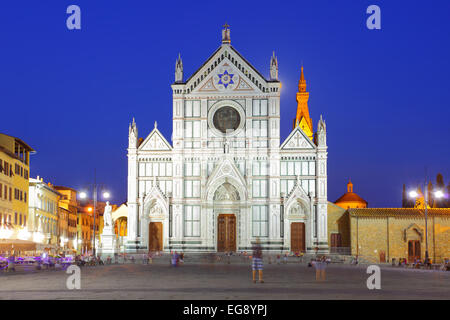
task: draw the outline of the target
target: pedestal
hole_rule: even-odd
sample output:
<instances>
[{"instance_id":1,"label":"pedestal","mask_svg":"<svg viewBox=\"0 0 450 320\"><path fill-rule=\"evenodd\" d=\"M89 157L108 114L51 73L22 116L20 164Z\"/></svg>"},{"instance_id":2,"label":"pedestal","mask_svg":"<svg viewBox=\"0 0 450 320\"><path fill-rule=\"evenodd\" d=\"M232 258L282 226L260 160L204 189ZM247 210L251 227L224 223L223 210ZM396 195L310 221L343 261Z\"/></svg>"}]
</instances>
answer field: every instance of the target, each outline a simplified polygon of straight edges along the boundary
<instances>
[{"instance_id":1,"label":"pedestal","mask_svg":"<svg viewBox=\"0 0 450 320\"><path fill-rule=\"evenodd\" d=\"M104 228L101 237L101 245L100 254L103 259L105 259L109 256L110 256L112 260L114 258L114 254L119 252L118 251L116 245L116 236L113 231L112 228Z\"/></svg>"}]
</instances>

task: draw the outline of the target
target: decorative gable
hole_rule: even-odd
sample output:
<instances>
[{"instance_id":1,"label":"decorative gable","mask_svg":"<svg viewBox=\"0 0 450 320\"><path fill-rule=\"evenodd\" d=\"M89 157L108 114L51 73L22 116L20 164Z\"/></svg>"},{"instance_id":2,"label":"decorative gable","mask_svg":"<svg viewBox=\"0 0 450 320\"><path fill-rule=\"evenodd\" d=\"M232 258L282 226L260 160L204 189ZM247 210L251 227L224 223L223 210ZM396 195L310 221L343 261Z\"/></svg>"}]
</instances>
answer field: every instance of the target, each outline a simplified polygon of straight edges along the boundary
<instances>
[{"instance_id":1,"label":"decorative gable","mask_svg":"<svg viewBox=\"0 0 450 320\"><path fill-rule=\"evenodd\" d=\"M207 77L202 80L198 86L198 89L195 89L191 92L208 92L206 93L215 92L230 92L234 91L245 92L250 92L261 91L258 87L253 84L243 73L234 66L228 58L225 58Z\"/></svg>"},{"instance_id":2,"label":"decorative gable","mask_svg":"<svg viewBox=\"0 0 450 320\"><path fill-rule=\"evenodd\" d=\"M299 176L293 188L289 193L287 197L284 202L287 209L288 215L293 216L302 216L306 217L306 212L308 212L311 204L310 198L303 189L300 184Z\"/></svg>"},{"instance_id":3,"label":"decorative gable","mask_svg":"<svg viewBox=\"0 0 450 320\"><path fill-rule=\"evenodd\" d=\"M215 168L209 178L206 187L207 192L206 197L213 197L219 187L224 183L228 183L232 184L241 195L246 195L246 184L245 180L236 166L234 162L231 158L226 158L217 166ZM239 198L242 200L247 196Z\"/></svg>"},{"instance_id":4,"label":"decorative gable","mask_svg":"<svg viewBox=\"0 0 450 320\"><path fill-rule=\"evenodd\" d=\"M159 218L163 218L167 214L169 209L168 206L168 200L161 190L155 178L153 186L149 192L145 197L143 201L145 205L146 211L142 213L148 217Z\"/></svg>"},{"instance_id":5,"label":"decorative gable","mask_svg":"<svg viewBox=\"0 0 450 320\"><path fill-rule=\"evenodd\" d=\"M144 151L171 151L172 149L169 143L163 136L159 130L155 127L149 135L142 143L139 147L139 150Z\"/></svg>"},{"instance_id":6,"label":"decorative gable","mask_svg":"<svg viewBox=\"0 0 450 320\"><path fill-rule=\"evenodd\" d=\"M228 91L258 91L267 92L267 82L265 78L247 61L232 47L228 45L223 45L187 80L186 85L187 93L197 92Z\"/></svg>"},{"instance_id":7,"label":"decorative gable","mask_svg":"<svg viewBox=\"0 0 450 320\"><path fill-rule=\"evenodd\" d=\"M303 131L297 126L286 139L284 143L280 146L282 150L311 149L315 149L316 147L313 143Z\"/></svg>"}]
</instances>

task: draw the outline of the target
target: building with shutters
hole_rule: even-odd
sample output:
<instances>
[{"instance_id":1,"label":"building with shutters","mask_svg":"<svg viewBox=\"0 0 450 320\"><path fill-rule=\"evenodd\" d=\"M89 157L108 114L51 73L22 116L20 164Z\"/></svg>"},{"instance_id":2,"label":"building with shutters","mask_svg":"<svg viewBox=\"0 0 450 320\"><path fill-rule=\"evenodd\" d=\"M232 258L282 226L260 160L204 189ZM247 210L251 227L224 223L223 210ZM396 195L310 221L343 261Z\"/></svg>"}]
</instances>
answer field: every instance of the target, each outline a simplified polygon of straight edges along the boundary
<instances>
[{"instance_id":1,"label":"building with shutters","mask_svg":"<svg viewBox=\"0 0 450 320\"><path fill-rule=\"evenodd\" d=\"M35 151L29 145L19 138L0 133L0 252L22 252L34 249L34 244L30 239L30 234L27 229L28 219L29 189L30 157Z\"/></svg>"}]
</instances>

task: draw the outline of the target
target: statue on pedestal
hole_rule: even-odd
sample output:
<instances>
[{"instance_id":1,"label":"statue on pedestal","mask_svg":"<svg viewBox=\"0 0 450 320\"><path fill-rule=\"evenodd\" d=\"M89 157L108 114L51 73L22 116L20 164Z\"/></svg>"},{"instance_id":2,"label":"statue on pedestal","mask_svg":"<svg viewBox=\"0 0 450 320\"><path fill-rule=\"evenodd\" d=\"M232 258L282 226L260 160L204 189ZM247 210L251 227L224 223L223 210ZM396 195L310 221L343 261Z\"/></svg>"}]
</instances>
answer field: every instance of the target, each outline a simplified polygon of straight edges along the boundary
<instances>
[{"instance_id":1,"label":"statue on pedestal","mask_svg":"<svg viewBox=\"0 0 450 320\"><path fill-rule=\"evenodd\" d=\"M116 236L114 233L112 219L112 208L108 201L104 209L103 218L104 224L103 231L101 237L101 255L105 258L112 255L117 252L116 245Z\"/></svg>"},{"instance_id":2,"label":"statue on pedestal","mask_svg":"<svg viewBox=\"0 0 450 320\"><path fill-rule=\"evenodd\" d=\"M104 216L103 214L104 222L104 227L108 227L111 228L112 226L112 218L111 214L112 208L107 200L106 205L104 211Z\"/></svg>"}]
</instances>

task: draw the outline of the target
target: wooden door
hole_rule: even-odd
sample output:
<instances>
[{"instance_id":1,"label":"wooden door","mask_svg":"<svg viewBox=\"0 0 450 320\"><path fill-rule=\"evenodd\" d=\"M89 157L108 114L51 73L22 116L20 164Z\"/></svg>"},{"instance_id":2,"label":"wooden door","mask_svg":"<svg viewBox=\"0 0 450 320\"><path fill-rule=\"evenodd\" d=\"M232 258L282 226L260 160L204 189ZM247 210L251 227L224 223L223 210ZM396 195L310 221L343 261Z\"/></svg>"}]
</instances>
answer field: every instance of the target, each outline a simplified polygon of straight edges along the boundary
<instances>
[{"instance_id":1,"label":"wooden door","mask_svg":"<svg viewBox=\"0 0 450 320\"><path fill-rule=\"evenodd\" d=\"M217 247L217 251L221 252L236 251L236 219L235 215L231 214L222 214L218 216L218 222Z\"/></svg>"},{"instance_id":2,"label":"wooden door","mask_svg":"<svg viewBox=\"0 0 450 320\"><path fill-rule=\"evenodd\" d=\"M416 259L420 259L421 258L421 254L420 241L416 240L411 240L409 241L408 242L408 261L409 263L413 263Z\"/></svg>"},{"instance_id":3,"label":"wooden door","mask_svg":"<svg viewBox=\"0 0 450 320\"><path fill-rule=\"evenodd\" d=\"M295 223L291 223L291 251L296 252L305 252L305 224L296 222Z\"/></svg>"},{"instance_id":4,"label":"wooden door","mask_svg":"<svg viewBox=\"0 0 450 320\"><path fill-rule=\"evenodd\" d=\"M386 256L385 251L380 251L379 255L380 263L385 263L386 261Z\"/></svg>"},{"instance_id":5,"label":"wooden door","mask_svg":"<svg viewBox=\"0 0 450 320\"><path fill-rule=\"evenodd\" d=\"M330 243L331 241L330 247L330 251L333 253L339 252L338 251L337 247L338 248L342 247L342 241L341 234L339 233L332 233L330 236Z\"/></svg>"},{"instance_id":6,"label":"wooden door","mask_svg":"<svg viewBox=\"0 0 450 320\"><path fill-rule=\"evenodd\" d=\"M161 251L163 248L162 243L162 222L151 222L149 225L149 251Z\"/></svg>"}]
</instances>

